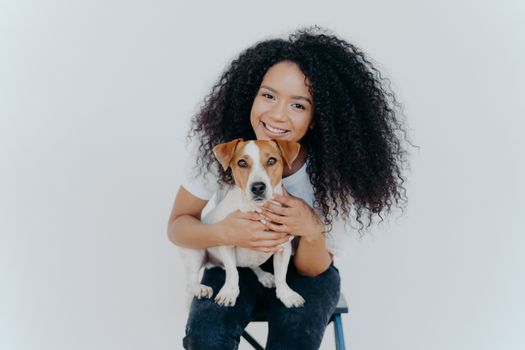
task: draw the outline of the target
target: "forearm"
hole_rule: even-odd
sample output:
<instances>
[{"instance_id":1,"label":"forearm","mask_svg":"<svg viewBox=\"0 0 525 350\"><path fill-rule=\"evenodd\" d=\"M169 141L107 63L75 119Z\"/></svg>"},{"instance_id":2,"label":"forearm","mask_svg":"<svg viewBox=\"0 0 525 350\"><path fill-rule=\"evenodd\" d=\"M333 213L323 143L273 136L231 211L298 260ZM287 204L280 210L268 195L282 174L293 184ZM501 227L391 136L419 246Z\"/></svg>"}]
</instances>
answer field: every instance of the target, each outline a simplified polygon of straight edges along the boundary
<instances>
[{"instance_id":1,"label":"forearm","mask_svg":"<svg viewBox=\"0 0 525 350\"><path fill-rule=\"evenodd\" d=\"M182 215L168 224L168 237L174 244L185 247L192 248L206 248L225 244L223 231L220 224L204 224L196 218L190 215Z\"/></svg>"},{"instance_id":2,"label":"forearm","mask_svg":"<svg viewBox=\"0 0 525 350\"><path fill-rule=\"evenodd\" d=\"M299 273L306 276L314 277L326 271L330 265L333 259L332 254L327 250L324 236L320 233L319 236L314 239L308 239L305 237L301 237L296 251L294 257L294 263Z\"/></svg>"}]
</instances>

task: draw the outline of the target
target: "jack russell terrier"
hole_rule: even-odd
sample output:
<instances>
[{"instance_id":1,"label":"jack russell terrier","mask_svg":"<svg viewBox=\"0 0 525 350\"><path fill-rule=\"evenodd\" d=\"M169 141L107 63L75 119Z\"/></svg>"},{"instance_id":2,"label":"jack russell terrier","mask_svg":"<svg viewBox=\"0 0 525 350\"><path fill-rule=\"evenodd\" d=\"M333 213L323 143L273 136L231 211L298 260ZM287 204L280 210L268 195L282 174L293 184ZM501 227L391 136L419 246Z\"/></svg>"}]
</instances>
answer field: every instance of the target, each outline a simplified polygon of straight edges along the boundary
<instances>
[{"instance_id":1,"label":"jack russell terrier","mask_svg":"<svg viewBox=\"0 0 525 350\"><path fill-rule=\"evenodd\" d=\"M222 201L206 215L201 219L204 224L212 224L224 219L227 215L237 210L244 212L253 212L266 201L271 200L273 194L283 194L281 179L284 165L291 167L298 154L300 145L295 142L280 140L268 140L246 141L237 139L214 147L213 152L224 170L231 167L235 185L229 188ZM252 268L260 283L269 288L275 287L277 296L286 307L298 307L304 305L304 299L286 284L286 275L292 249L291 240L284 244L281 250L275 253L258 251L251 249L233 246L220 246L203 249L181 248L181 253L185 263L187 283L187 290L190 300L195 296L199 299L203 297L211 298L213 294L212 288L199 282L199 274L202 267L207 263L212 262L224 268L226 276L224 284L215 298L215 302L222 306L234 306L239 293L239 277L237 266ZM259 266L269 259L273 253L274 276L270 273L263 271Z\"/></svg>"}]
</instances>

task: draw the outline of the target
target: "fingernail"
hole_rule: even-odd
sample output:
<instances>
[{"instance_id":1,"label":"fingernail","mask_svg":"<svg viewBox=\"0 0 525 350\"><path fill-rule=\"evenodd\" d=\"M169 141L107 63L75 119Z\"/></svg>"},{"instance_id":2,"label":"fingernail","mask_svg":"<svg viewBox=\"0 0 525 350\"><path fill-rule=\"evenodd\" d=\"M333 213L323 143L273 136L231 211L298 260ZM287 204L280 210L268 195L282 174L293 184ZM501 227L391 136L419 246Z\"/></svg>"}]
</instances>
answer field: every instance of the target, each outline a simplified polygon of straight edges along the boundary
<instances>
[{"instance_id":1,"label":"fingernail","mask_svg":"<svg viewBox=\"0 0 525 350\"><path fill-rule=\"evenodd\" d=\"M264 224L268 223L267 222L265 219L261 219L260 222Z\"/></svg>"},{"instance_id":2,"label":"fingernail","mask_svg":"<svg viewBox=\"0 0 525 350\"><path fill-rule=\"evenodd\" d=\"M255 212L262 213L262 209L258 207L254 210L257 211Z\"/></svg>"},{"instance_id":3,"label":"fingernail","mask_svg":"<svg viewBox=\"0 0 525 350\"><path fill-rule=\"evenodd\" d=\"M293 240L294 238L294 236L292 236L289 238L289 242Z\"/></svg>"}]
</instances>

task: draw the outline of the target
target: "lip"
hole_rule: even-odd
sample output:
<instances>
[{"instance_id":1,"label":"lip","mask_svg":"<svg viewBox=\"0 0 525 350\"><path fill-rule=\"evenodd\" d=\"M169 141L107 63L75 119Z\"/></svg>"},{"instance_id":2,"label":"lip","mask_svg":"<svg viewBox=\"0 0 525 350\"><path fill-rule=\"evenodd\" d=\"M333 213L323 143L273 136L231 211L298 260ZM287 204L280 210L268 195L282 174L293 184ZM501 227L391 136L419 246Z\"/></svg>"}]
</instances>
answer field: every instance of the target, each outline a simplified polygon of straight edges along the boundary
<instances>
[{"instance_id":1,"label":"lip","mask_svg":"<svg viewBox=\"0 0 525 350\"><path fill-rule=\"evenodd\" d=\"M261 121L259 123L266 134L273 137L280 137L289 135L290 131L288 130L285 131L287 132L281 133L277 133L273 132L266 127L266 123L265 123Z\"/></svg>"}]
</instances>

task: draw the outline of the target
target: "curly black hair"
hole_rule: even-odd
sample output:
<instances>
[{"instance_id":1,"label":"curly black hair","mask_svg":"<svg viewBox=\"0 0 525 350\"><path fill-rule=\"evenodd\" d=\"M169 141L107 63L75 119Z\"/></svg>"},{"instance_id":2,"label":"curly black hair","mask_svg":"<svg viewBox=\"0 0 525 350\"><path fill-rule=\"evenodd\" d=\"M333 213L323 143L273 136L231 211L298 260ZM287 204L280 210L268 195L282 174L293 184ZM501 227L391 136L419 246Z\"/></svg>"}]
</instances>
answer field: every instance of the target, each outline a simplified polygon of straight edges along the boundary
<instances>
[{"instance_id":1,"label":"curly black hair","mask_svg":"<svg viewBox=\"0 0 525 350\"><path fill-rule=\"evenodd\" d=\"M256 139L249 117L253 102L265 74L271 66L283 61L290 61L296 63L310 82L309 87L314 107L313 126L300 142L308 149L308 165L306 169L313 187L315 196L314 207L322 213L324 221L330 230L334 218L341 213L344 220L354 216L359 225L359 233L364 228L363 215L367 220L366 229L372 224L374 213L383 221L382 212L389 212L394 204L402 209L406 202L405 178L402 174L407 164L407 151L402 141L408 141L402 116L402 105L397 101L389 83L372 64L367 56L355 46L316 26L299 30L291 34L288 39L272 39L259 42L244 51L230 64L205 98L199 112L193 117L188 139L198 135L199 143L198 165L201 171L209 171L215 163L222 183L233 183L231 171L224 171L217 163L212 151L213 146L237 138Z\"/></svg>"}]
</instances>

